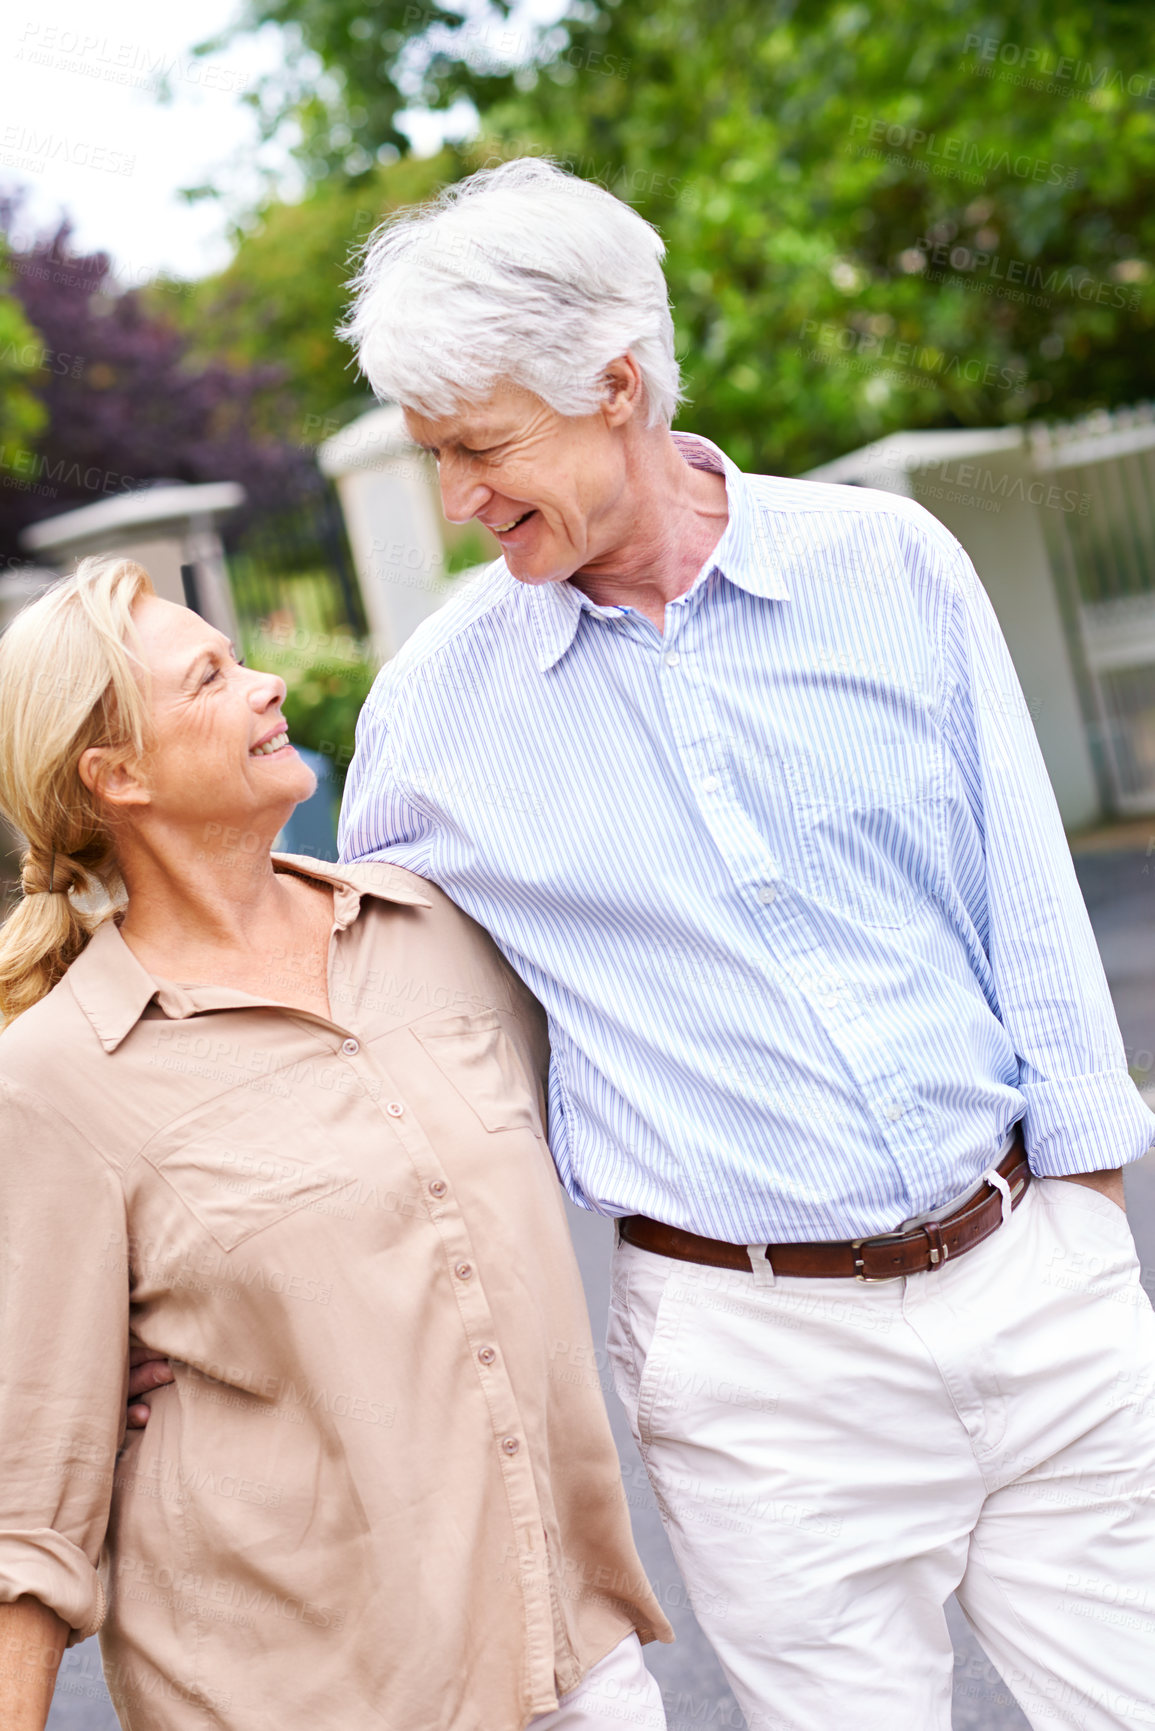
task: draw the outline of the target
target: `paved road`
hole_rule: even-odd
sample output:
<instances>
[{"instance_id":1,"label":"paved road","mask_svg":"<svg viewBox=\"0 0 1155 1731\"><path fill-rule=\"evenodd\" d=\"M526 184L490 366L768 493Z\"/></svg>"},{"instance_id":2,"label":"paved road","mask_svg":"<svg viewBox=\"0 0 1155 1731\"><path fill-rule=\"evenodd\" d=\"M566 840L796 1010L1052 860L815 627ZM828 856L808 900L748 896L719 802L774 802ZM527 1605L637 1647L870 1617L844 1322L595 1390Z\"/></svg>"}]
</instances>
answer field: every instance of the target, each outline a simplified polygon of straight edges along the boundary
<instances>
[{"instance_id":1,"label":"paved road","mask_svg":"<svg viewBox=\"0 0 1155 1731\"><path fill-rule=\"evenodd\" d=\"M1131 1066L1141 1086L1151 1085L1155 1105L1155 853L1133 852L1080 854L1076 862L1112 988ZM671 1731L742 1731L744 1721L689 1607L642 1467L616 1399L611 1392L609 1402L640 1552L679 1638L673 1647L647 1649L647 1655L663 1687ZM956 1652L953 1731L1025 1731L1027 1722L952 1604L950 1612ZM101 1682L97 1644L90 1640L67 1655L49 1722L49 1731L117 1731L117 1723ZM578 1210L570 1212L597 1341L604 1339L611 1233L607 1223ZM1129 1206L1148 1291L1155 1294L1155 1156L1128 1170Z\"/></svg>"}]
</instances>

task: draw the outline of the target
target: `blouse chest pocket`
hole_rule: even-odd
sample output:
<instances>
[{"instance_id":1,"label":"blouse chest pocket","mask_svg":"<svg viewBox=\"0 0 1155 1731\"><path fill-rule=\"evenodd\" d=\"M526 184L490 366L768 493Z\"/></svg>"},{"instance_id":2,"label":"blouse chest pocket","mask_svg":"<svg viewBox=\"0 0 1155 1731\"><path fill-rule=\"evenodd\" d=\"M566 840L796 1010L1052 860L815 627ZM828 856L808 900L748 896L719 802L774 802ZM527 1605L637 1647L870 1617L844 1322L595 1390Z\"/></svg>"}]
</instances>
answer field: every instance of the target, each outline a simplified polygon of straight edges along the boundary
<instances>
[{"instance_id":1,"label":"blouse chest pocket","mask_svg":"<svg viewBox=\"0 0 1155 1731\"><path fill-rule=\"evenodd\" d=\"M228 1097L166 1128L145 1151L145 1157L222 1249L228 1252L259 1231L355 1182L355 1175L341 1167L330 1151L331 1137L298 1098L292 1101L290 1112L270 1112L270 1103Z\"/></svg>"},{"instance_id":2,"label":"blouse chest pocket","mask_svg":"<svg viewBox=\"0 0 1155 1731\"><path fill-rule=\"evenodd\" d=\"M940 843L943 788L937 764L913 752L890 766L853 764L814 751L792 755L783 760L797 827L797 837L806 890L820 903L861 924L895 928L908 922L933 888Z\"/></svg>"},{"instance_id":3,"label":"blouse chest pocket","mask_svg":"<svg viewBox=\"0 0 1155 1731\"><path fill-rule=\"evenodd\" d=\"M410 1029L438 1070L482 1122L488 1132L527 1128L540 1135L541 1124L533 1087L510 1034L498 1012L482 1012L474 1014L446 1014L425 1018Z\"/></svg>"}]
</instances>

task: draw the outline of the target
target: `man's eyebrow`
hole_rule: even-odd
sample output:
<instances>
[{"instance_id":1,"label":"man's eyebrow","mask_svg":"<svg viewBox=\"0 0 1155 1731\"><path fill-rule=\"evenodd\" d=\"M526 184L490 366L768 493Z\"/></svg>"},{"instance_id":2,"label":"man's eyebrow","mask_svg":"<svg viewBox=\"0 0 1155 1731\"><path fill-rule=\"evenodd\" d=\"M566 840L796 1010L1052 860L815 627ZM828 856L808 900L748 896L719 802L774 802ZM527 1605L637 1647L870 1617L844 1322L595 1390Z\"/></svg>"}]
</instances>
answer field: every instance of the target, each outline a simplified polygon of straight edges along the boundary
<instances>
[{"instance_id":1,"label":"man's eyebrow","mask_svg":"<svg viewBox=\"0 0 1155 1731\"><path fill-rule=\"evenodd\" d=\"M463 447L468 439L469 448L478 449L490 449L503 442L506 435L489 428L480 429L462 429L446 436L434 443L429 443L419 440L414 441L418 448L429 453L451 446Z\"/></svg>"}]
</instances>

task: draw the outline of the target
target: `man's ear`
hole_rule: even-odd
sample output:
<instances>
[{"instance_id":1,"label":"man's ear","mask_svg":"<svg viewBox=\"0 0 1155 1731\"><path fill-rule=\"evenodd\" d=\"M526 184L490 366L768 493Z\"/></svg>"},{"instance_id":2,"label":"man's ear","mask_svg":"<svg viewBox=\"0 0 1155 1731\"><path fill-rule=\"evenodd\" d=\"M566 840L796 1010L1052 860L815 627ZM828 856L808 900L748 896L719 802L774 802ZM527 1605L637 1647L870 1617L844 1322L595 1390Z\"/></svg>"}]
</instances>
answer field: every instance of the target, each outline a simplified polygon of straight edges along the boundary
<instances>
[{"instance_id":1,"label":"man's ear","mask_svg":"<svg viewBox=\"0 0 1155 1731\"><path fill-rule=\"evenodd\" d=\"M126 760L107 747L92 747L83 752L78 764L78 772L83 783L98 799L114 807L142 806L150 803L151 795L137 765L130 760Z\"/></svg>"},{"instance_id":2,"label":"man's ear","mask_svg":"<svg viewBox=\"0 0 1155 1731\"><path fill-rule=\"evenodd\" d=\"M622 425L641 409L644 398L644 389L639 367L632 354L628 352L611 362L603 369L602 378L604 393L602 413L607 425L613 427Z\"/></svg>"}]
</instances>

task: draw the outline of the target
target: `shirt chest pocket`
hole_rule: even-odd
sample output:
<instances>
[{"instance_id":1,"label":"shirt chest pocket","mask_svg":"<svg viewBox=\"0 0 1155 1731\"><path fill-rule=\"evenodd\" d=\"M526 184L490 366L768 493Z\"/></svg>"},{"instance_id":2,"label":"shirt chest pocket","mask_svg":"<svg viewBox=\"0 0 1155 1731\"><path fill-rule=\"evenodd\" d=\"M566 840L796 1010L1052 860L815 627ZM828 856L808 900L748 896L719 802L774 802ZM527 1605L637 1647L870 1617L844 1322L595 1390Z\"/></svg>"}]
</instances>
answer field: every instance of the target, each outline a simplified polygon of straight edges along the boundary
<instances>
[{"instance_id":1,"label":"shirt chest pocket","mask_svg":"<svg viewBox=\"0 0 1155 1731\"><path fill-rule=\"evenodd\" d=\"M497 1011L472 1014L455 1013L432 1016L412 1025L410 1030L439 1071L488 1131L527 1129L541 1135L539 1106L532 1083L509 1031Z\"/></svg>"},{"instance_id":2,"label":"shirt chest pocket","mask_svg":"<svg viewBox=\"0 0 1155 1731\"><path fill-rule=\"evenodd\" d=\"M169 1126L145 1151L145 1157L222 1250L229 1251L258 1232L356 1182L355 1175L342 1167L332 1153L332 1136L298 1099L292 1099L289 1110L275 1111L272 1102L228 1097Z\"/></svg>"},{"instance_id":3,"label":"shirt chest pocket","mask_svg":"<svg viewBox=\"0 0 1155 1731\"><path fill-rule=\"evenodd\" d=\"M816 901L861 924L895 928L908 922L934 888L941 845L943 780L932 751L903 753L893 764L865 766L814 751L795 753L783 760L794 813L805 891Z\"/></svg>"}]
</instances>

